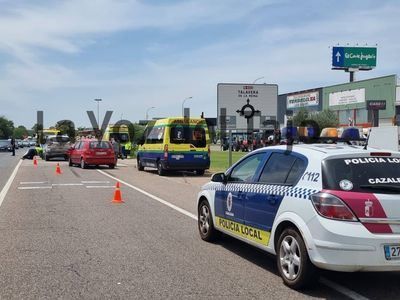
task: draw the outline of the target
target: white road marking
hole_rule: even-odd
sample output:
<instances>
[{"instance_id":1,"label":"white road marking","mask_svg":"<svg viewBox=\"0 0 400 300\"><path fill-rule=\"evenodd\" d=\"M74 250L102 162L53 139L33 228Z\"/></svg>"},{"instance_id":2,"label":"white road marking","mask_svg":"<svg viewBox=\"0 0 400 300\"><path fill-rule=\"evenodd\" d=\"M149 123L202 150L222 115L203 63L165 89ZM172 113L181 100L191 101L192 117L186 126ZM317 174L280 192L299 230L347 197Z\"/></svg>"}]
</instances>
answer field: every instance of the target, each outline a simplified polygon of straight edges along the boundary
<instances>
[{"instance_id":1,"label":"white road marking","mask_svg":"<svg viewBox=\"0 0 400 300\"><path fill-rule=\"evenodd\" d=\"M109 184L111 182L107 181L81 181L81 183L86 184L101 184L101 183L105 184Z\"/></svg>"},{"instance_id":2,"label":"white road marking","mask_svg":"<svg viewBox=\"0 0 400 300\"><path fill-rule=\"evenodd\" d=\"M114 186L86 186L86 188L92 189L99 188L114 188Z\"/></svg>"},{"instance_id":3,"label":"white road marking","mask_svg":"<svg viewBox=\"0 0 400 300\"><path fill-rule=\"evenodd\" d=\"M44 184L49 182L41 181L43 182L20 182L20 185L24 185L37 184Z\"/></svg>"},{"instance_id":4,"label":"white road marking","mask_svg":"<svg viewBox=\"0 0 400 300\"><path fill-rule=\"evenodd\" d=\"M19 190L27 190L42 189L52 189L52 186L32 186L30 187L18 187Z\"/></svg>"},{"instance_id":5,"label":"white road marking","mask_svg":"<svg viewBox=\"0 0 400 300\"><path fill-rule=\"evenodd\" d=\"M55 183L57 184L52 184L52 186L83 186L83 184L81 183Z\"/></svg>"},{"instance_id":6,"label":"white road marking","mask_svg":"<svg viewBox=\"0 0 400 300\"><path fill-rule=\"evenodd\" d=\"M170 203L169 202L149 193L139 188L119 179L113 176L108 174L101 170L96 170L99 172L104 175L129 187L161 203L181 213L195 220L197 220L197 216L181 208Z\"/></svg>"},{"instance_id":7,"label":"white road marking","mask_svg":"<svg viewBox=\"0 0 400 300\"><path fill-rule=\"evenodd\" d=\"M197 216L179 207L172 204L167 201L160 198L145 191L113 176L108 174L101 170L96 170L100 173L133 189L159 202L185 215L197 221L198 220ZM333 282L325 278L321 278L319 282L326 286L352 299L357 300L369 300L365 297L352 290L349 289L339 284Z\"/></svg>"},{"instance_id":8,"label":"white road marking","mask_svg":"<svg viewBox=\"0 0 400 300\"><path fill-rule=\"evenodd\" d=\"M320 281L323 284L331 288L331 289L335 290L348 297L355 300L368 300L369 298L363 296L357 293L356 292L345 287L329 280L325 278L321 278Z\"/></svg>"},{"instance_id":9,"label":"white road marking","mask_svg":"<svg viewBox=\"0 0 400 300\"><path fill-rule=\"evenodd\" d=\"M21 159L13 171L11 175L0 193L0 207L8 191L11 186L12 183L15 178L19 168L22 163L22 161Z\"/></svg>"}]
</instances>

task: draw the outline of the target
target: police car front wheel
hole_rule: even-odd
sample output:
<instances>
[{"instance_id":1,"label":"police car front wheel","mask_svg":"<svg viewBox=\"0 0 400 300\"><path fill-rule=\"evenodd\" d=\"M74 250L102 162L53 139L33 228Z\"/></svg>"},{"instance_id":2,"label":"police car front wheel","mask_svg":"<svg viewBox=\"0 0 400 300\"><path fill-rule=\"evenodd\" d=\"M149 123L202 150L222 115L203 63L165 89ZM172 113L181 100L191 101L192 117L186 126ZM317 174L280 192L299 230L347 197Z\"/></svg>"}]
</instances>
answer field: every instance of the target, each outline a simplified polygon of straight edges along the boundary
<instances>
[{"instance_id":1,"label":"police car front wheel","mask_svg":"<svg viewBox=\"0 0 400 300\"><path fill-rule=\"evenodd\" d=\"M285 284L294 289L300 289L309 286L317 280L318 274L316 267L311 262L308 256L304 241L298 231L292 228L286 228L280 236L277 247L277 266L280 274Z\"/></svg>"},{"instance_id":2,"label":"police car front wheel","mask_svg":"<svg viewBox=\"0 0 400 300\"><path fill-rule=\"evenodd\" d=\"M202 200L198 208L198 227L200 235L202 239L209 242L213 241L218 237L218 233L215 229L213 223L211 212L209 205L207 201L208 200Z\"/></svg>"}]
</instances>

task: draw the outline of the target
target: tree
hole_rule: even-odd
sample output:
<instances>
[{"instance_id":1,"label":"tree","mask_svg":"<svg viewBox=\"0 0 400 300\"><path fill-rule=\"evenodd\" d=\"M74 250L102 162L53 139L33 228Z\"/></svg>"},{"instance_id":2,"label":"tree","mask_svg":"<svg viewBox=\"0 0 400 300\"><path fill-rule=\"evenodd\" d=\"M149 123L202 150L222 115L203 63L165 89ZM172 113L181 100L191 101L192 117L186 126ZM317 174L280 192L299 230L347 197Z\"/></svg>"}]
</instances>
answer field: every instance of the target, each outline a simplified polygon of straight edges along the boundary
<instances>
[{"instance_id":1,"label":"tree","mask_svg":"<svg viewBox=\"0 0 400 300\"><path fill-rule=\"evenodd\" d=\"M60 131L60 134L67 135L68 135L71 140L72 141L73 141L74 143L76 134L75 127L75 126L73 122L69 120L61 120L56 123L55 128L56 129Z\"/></svg>"},{"instance_id":2,"label":"tree","mask_svg":"<svg viewBox=\"0 0 400 300\"><path fill-rule=\"evenodd\" d=\"M19 126L15 128L14 129L13 134L14 132L14 138L19 139L23 139L27 137L28 136L28 132L25 126L19 125L21 126Z\"/></svg>"},{"instance_id":3,"label":"tree","mask_svg":"<svg viewBox=\"0 0 400 300\"><path fill-rule=\"evenodd\" d=\"M323 110L325 111L322 111L312 115L311 118L313 120L318 124L320 129L322 130L323 128L332 127L338 127L339 123L338 117L336 113L332 111L328 110Z\"/></svg>"},{"instance_id":4,"label":"tree","mask_svg":"<svg viewBox=\"0 0 400 300\"><path fill-rule=\"evenodd\" d=\"M130 139L132 143L136 143L140 140L144 133L145 126L144 126L137 124L132 124L128 127L129 131Z\"/></svg>"},{"instance_id":5,"label":"tree","mask_svg":"<svg viewBox=\"0 0 400 300\"><path fill-rule=\"evenodd\" d=\"M309 120L309 114L307 109L303 107L301 107L298 111L293 117L292 121L293 126L300 126L304 121Z\"/></svg>"},{"instance_id":6,"label":"tree","mask_svg":"<svg viewBox=\"0 0 400 300\"><path fill-rule=\"evenodd\" d=\"M0 138L5 139L12 137L14 129L14 125L12 121L9 120L3 116L0 116Z\"/></svg>"}]
</instances>

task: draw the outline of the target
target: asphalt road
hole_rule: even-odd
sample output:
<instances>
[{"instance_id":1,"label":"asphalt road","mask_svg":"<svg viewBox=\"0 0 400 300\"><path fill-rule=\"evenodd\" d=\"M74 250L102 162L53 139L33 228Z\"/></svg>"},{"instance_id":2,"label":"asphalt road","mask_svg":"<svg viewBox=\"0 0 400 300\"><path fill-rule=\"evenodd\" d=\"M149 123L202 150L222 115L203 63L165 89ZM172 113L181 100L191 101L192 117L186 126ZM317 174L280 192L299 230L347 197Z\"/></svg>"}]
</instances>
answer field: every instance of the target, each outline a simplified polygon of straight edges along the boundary
<instances>
[{"instance_id":1,"label":"asphalt road","mask_svg":"<svg viewBox=\"0 0 400 300\"><path fill-rule=\"evenodd\" d=\"M16 149L16 155L15 157L11 155L11 152L0 152L0 192L3 187L7 181L12 172L22 156L26 152L27 148Z\"/></svg>"},{"instance_id":2,"label":"asphalt road","mask_svg":"<svg viewBox=\"0 0 400 300\"><path fill-rule=\"evenodd\" d=\"M56 162L39 162L39 166L35 169L31 161L24 160L0 208L0 299L72 298L163 299L169 298L208 299L283 299L320 298L331 299L364 296L370 298L397 298L400 288L397 283L400 278L399 273L383 274L348 274L324 272L324 280L313 289L297 292L285 287L277 273L274 258L254 248L227 237L214 244L204 242L198 237L196 220L166 205L175 205L190 214L196 214L195 199L200 186L209 179L188 174L177 174L166 177L158 177L153 171L138 172L132 161L122 161L116 170L69 168L65 162L60 162L63 174L55 175ZM123 183L121 187L124 204L111 204L115 182L110 176L118 177ZM151 194L146 195L136 189L141 189ZM327 287L333 283L334 287Z\"/></svg>"}]
</instances>

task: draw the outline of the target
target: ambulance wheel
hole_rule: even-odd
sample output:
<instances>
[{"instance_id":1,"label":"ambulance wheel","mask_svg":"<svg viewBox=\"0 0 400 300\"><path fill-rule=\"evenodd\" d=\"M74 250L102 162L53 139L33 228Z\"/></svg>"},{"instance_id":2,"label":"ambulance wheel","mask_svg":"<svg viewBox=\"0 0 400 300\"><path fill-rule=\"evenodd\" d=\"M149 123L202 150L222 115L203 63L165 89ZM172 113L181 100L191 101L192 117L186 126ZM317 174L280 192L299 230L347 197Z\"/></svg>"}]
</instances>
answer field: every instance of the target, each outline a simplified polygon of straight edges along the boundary
<instances>
[{"instance_id":1,"label":"ambulance wheel","mask_svg":"<svg viewBox=\"0 0 400 300\"><path fill-rule=\"evenodd\" d=\"M318 278L318 270L312 263L309 258L305 244L299 232L293 228L286 228L282 233L279 238L276 250L277 254L277 267L282 278L285 284L291 288L296 289L302 289L316 282Z\"/></svg>"},{"instance_id":2,"label":"ambulance wheel","mask_svg":"<svg viewBox=\"0 0 400 300\"><path fill-rule=\"evenodd\" d=\"M196 170L196 175L202 176L203 174L204 176L205 170L203 169L200 169Z\"/></svg>"},{"instance_id":3,"label":"ambulance wheel","mask_svg":"<svg viewBox=\"0 0 400 300\"><path fill-rule=\"evenodd\" d=\"M161 161L158 161L157 166L157 171L159 176L164 176L166 173L165 169L162 167Z\"/></svg>"},{"instance_id":4,"label":"ambulance wheel","mask_svg":"<svg viewBox=\"0 0 400 300\"><path fill-rule=\"evenodd\" d=\"M144 169L144 167L141 163L140 158L137 158L137 167L139 171L143 171Z\"/></svg>"},{"instance_id":5,"label":"ambulance wheel","mask_svg":"<svg viewBox=\"0 0 400 300\"><path fill-rule=\"evenodd\" d=\"M207 200L203 199L198 207L198 227L201 239L205 241L210 242L215 241L218 237L218 232L214 227L211 211Z\"/></svg>"}]
</instances>

